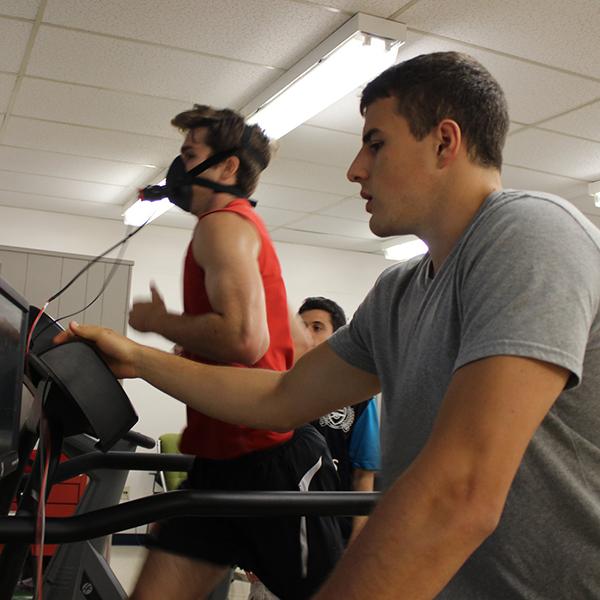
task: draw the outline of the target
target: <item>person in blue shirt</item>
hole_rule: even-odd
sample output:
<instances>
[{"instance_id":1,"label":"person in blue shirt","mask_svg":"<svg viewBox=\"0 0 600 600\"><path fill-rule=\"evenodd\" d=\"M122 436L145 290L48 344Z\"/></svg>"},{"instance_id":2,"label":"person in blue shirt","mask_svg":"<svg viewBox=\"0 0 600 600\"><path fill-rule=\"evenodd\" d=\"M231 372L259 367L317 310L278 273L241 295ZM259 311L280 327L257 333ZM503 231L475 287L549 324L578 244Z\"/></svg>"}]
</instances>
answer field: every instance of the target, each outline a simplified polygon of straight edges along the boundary
<instances>
[{"instance_id":1,"label":"person in blue shirt","mask_svg":"<svg viewBox=\"0 0 600 600\"><path fill-rule=\"evenodd\" d=\"M312 423L325 438L337 468L342 490L365 491L369 492L374 490L375 472L380 469L380 455L379 422L375 397L361 403L339 409L321 417ZM324 297L309 297L303 302L298 312L308 331L315 346L325 341L338 329L346 324L346 316L342 308L334 301ZM366 516L340 517L340 524L344 541L348 544L355 539L367 520Z\"/></svg>"}]
</instances>

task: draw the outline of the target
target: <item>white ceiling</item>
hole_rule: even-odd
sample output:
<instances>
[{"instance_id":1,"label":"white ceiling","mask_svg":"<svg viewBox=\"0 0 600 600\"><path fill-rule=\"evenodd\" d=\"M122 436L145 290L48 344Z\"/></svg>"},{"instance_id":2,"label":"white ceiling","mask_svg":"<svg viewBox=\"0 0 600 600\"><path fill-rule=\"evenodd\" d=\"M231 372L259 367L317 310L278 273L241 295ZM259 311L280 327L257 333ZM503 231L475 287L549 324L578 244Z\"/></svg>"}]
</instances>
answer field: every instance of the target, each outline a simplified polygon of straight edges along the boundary
<instances>
[{"instance_id":1,"label":"white ceiling","mask_svg":"<svg viewBox=\"0 0 600 600\"><path fill-rule=\"evenodd\" d=\"M400 54L400 60L429 51L456 49L475 55L498 79L507 93L512 123L505 153L504 186L550 191L570 199L600 227L600 212L587 194L587 183L600 177L600 0L341 0L163 0L0 0L0 204L114 219L134 200L138 188L158 180L177 152L181 138L168 124L172 116L195 102L240 108L357 11L406 22L409 39ZM257 192L258 208L275 240L367 252L380 252L383 242L370 233L363 202L344 174L359 145L361 125L356 91L282 139L277 156L263 176ZM158 224L188 228L194 223L176 208L159 219Z\"/></svg>"}]
</instances>

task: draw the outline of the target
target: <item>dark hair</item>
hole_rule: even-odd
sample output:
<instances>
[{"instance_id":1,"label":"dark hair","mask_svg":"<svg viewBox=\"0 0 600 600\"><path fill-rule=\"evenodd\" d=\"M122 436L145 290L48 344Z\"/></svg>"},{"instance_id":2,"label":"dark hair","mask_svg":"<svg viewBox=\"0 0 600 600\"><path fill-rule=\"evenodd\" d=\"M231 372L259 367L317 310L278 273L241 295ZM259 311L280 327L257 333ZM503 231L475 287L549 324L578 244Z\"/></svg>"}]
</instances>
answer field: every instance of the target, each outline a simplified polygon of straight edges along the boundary
<instances>
[{"instance_id":1,"label":"dark hair","mask_svg":"<svg viewBox=\"0 0 600 600\"><path fill-rule=\"evenodd\" d=\"M347 323L346 316L342 308L335 302L324 297L309 297L304 300L298 311L298 315L310 310L322 310L329 313L334 332Z\"/></svg>"},{"instance_id":2,"label":"dark hair","mask_svg":"<svg viewBox=\"0 0 600 600\"><path fill-rule=\"evenodd\" d=\"M412 134L420 141L444 118L450 118L458 123L465 139L468 156L480 165L500 169L502 164L502 152L509 124L508 112L505 96L499 84L485 68L470 56L455 52L439 52L418 56L389 68L369 83L363 90L360 105L361 114L365 114L367 107L377 99L395 97L398 113L407 120Z\"/></svg>"},{"instance_id":3,"label":"dark hair","mask_svg":"<svg viewBox=\"0 0 600 600\"><path fill-rule=\"evenodd\" d=\"M171 124L183 131L188 131L197 128L206 128L207 132L205 140L207 145L216 153L238 147L236 154L240 161L236 184L245 196L249 196L255 191L260 174L268 165L271 157L270 141L261 128L257 125L246 125L242 116L238 113L230 109L215 109L208 106L195 104L192 109L180 113L171 120ZM245 130L249 131L242 145Z\"/></svg>"}]
</instances>

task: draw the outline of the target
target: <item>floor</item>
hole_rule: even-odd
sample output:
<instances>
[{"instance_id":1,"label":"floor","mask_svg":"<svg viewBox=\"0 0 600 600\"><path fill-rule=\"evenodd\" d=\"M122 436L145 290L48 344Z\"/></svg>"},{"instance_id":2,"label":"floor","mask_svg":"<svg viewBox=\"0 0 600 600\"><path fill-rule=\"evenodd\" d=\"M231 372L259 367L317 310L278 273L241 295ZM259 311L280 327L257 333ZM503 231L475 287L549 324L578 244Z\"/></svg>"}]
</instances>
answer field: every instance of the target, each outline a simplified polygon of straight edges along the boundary
<instances>
[{"instance_id":1,"label":"floor","mask_svg":"<svg viewBox=\"0 0 600 600\"><path fill-rule=\"evenodd\" d=\"M133 546L112 546L111 550L110 563L112 569L127 593L131 592L139 571L142 565L146 552L143 547ZM241 581L234 581L230 589L228 600L247 600L249 591L249 583Z\"/></svg>"}]
</instances>

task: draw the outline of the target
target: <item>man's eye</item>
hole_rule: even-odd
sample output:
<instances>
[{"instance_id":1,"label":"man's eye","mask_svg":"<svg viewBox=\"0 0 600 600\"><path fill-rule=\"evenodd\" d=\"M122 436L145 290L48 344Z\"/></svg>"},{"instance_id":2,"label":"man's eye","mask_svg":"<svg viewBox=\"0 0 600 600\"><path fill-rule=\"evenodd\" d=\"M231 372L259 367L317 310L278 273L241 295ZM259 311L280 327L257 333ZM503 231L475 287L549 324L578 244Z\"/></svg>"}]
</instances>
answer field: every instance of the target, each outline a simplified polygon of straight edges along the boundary
<instances>
[{"instance_id":1,"label":"man's eye","mask_svg":"<svg viewBox=\"0 0 600 600\"><path fill-rule=\"evenodd\" d=\"M379 141L375 142L373 142L369 144L369 150L373 151L371 152L376 152L383 146L383 142Z\"/></svg>"}]
</instances>

